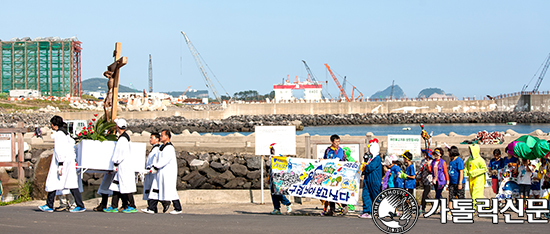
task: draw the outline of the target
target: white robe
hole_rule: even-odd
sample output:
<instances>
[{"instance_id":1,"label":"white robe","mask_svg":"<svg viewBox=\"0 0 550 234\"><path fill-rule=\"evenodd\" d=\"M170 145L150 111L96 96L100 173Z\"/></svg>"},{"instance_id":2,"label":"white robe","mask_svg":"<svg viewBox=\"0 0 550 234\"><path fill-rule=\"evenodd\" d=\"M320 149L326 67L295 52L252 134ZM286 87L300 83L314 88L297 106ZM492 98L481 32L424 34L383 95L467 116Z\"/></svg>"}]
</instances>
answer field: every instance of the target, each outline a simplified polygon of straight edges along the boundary
<instances>
[{"instance_id":1,"label":"white robe","mask_svg":"<svg viewBox=\"0 0 550 234\"><path fill-rule=\"evenodd\" d=\"M143 189L143 200L148 200L149 198L150 191L155 174L148 174L144 176ZM156 162L158 157L159 151L159 145L155 145L151 150L151 151L148 156L146 164L146 168L151 168L154 162Z\"/></svg>"},{"instance_id":2,"label":"white robe","mask_svg":"<svg viewBox=\"0 0 550 234\"><path fill-rule=\"evenodd\" d=\"M150 194L149 195L149 199L159 200L164 201L168 201L179 200L179 198L176 187L177 183L178 166L176 157L175 148L171 145L166 145L162 151L160 151L157 159L153 166L159 170L155 175L152 185Z\"/></svg>"},{"instance_id":3,"label":"white robe","mask_svg":"<svg viewBox=\"0 0 550 234\"><path fill-rule=\"evenodd\" d=\"M118 170L115 175L112 183L109 188L110 190L119 192L123 194L133 193L136 192L135 173L131 167L130 143L126 137L119 137L114 152L113 156L111 160L114 165L118 164Z\"/></svg>"},{"instance_id":4,"label":"white robe","mask_svg":"<svg viewBox=\"0 0 550 234\"><path fill-rule=\"evenodd\" d=\"M45 192L52 192L58 190L78 188L78 178L76 170L76 161L75 142L72 138L61 131L55 131L51 136L54 140L54 151L49 170L45 186ZM63 164L63 169L61 177L58 174L58 165Z\"/></svg>"}]
</instances>

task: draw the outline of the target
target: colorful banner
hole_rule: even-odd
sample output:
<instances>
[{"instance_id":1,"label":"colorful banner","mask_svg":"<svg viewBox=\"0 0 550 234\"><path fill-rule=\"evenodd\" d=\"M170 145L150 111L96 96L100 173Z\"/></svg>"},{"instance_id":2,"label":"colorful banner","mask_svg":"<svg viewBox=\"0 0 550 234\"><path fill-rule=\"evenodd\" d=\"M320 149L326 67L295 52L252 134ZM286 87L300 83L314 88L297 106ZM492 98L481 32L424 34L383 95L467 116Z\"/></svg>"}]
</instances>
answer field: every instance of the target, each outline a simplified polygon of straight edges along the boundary
<instances>
[{"instance_id":1,"label":"colorful banner","mask_svg":"<svg viewBox=\"0 0 550 234\"><path fill-rule=\"evenodd\" d=\"M333 160L324 160L320 161L312 159L308 159L284 157L275 156L271 158L271 171L270 176L271 180L271 192L274 194L281 194L302 197L307 197L334 202L357 205L359 197L360 163L354 162L344 162Z\"/></svg>"}]
</instances>

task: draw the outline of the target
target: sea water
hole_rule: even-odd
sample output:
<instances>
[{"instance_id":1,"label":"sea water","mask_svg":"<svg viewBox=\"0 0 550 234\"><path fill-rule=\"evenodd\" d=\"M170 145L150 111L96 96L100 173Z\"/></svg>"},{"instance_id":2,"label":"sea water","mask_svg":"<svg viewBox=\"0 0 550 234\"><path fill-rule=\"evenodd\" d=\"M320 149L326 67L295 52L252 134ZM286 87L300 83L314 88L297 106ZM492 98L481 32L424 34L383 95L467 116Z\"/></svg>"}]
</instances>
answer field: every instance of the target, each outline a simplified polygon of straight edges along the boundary
<instances>
[{"instance_id":1,"label":"sea water","mask_svg":"<svg viewBox=\"0 0 550 234\"><path fill-rule=\"evenodd\" d=\"M304 127L303 131L297 131L296 134L299 135L306 133L312 136L317 135L326 136L334 134L356 136L365 136L367 132L371 132L376 136L382 136L392 134L420 134L421 128L419 124L402 124L380 125L338 125L316 126ZM451 132L461 135L467 136L471 134L475 134L480 131L485 131L492 132L496 131L500 132L504 132L509 129L521 134L527 134L539 129L546 133L550 132L550 124L519 124L515 125L499 124L479 124L470 123L466 124L425 124L424 129L433 136L441 134L447 135ZM213 135L225 136L234 133L232 132L212 132ZM239 132L240 134L247 135L251 134L251 132ZM203 135L207 133L199 133Z\"/></svg>"}]
</instances>

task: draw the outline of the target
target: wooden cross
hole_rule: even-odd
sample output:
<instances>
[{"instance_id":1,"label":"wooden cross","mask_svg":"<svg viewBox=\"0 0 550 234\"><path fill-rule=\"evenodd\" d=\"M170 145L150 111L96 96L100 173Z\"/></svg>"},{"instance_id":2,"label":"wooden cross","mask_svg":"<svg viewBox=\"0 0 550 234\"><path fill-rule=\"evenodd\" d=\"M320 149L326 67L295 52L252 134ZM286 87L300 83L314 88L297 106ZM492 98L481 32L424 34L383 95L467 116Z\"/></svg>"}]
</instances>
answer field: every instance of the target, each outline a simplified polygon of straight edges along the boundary
<instances>
[{"instance_id":1,"label":"wooden cross","mask_svg":"<svg viewBox=\"0 0 550 234\"><path fill-rule=\"evenodd\" d=\"M107 71L103 74L109 79L108 84L108 91L104 105L105 114L107 121L111 121L117 118L117 113L118 98L119 80L119 69L127 64L127 57L121 57L121 43L116 41L115 45L115 49L113 53L114 62L107 67ZM111 108L111 113L109 113L109 108Z\"/></svg>"}]
</instances>

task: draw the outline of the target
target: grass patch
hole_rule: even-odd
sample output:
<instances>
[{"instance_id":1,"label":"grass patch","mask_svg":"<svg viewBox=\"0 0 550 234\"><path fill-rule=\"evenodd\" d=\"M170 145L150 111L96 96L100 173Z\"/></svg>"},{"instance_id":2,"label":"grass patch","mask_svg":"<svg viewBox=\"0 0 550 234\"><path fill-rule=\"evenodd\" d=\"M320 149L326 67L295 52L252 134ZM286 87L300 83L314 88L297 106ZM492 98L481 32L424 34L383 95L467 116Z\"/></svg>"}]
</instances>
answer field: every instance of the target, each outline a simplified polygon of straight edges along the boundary
<instances>
[{"instance_id":1,"label":"grass patch","mask_svg":"<svg viewBox=\"0 0 550 234\"><path fill-rule=\"evenodd\" d=\"M15 198L13 201L7 202L0 202L0 206L4 206L8 205L13 204L24 202L32 200L32 183L28 182L30 181L25 181L25 182L21 187L21 184L17 190L16 200Z\"/></svg>"}]
</instances>

